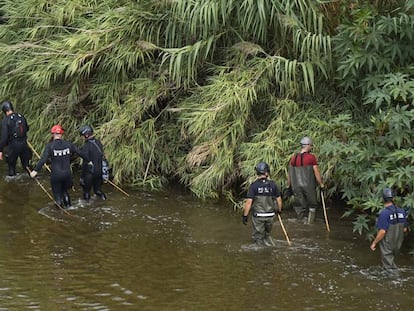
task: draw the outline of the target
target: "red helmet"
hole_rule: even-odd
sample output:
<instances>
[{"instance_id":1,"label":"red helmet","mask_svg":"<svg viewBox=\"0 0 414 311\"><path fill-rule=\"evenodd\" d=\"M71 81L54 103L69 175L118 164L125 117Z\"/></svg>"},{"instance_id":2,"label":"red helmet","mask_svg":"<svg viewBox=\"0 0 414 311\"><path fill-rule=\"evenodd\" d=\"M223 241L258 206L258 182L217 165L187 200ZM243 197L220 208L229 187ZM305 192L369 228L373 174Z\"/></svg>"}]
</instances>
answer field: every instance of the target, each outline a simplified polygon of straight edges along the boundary
<instances>
[{"instance_id":1,"label":"red helmet","mask_svg":"<svg viewBox=\"0 0 414 311\"><path fill-rule=\"evenodd\" d=\"M61 125L57 124L59 125L56 125L52 126L51 131L52 134L64 134L64 130Z\"/></svg>"}]
</instances>

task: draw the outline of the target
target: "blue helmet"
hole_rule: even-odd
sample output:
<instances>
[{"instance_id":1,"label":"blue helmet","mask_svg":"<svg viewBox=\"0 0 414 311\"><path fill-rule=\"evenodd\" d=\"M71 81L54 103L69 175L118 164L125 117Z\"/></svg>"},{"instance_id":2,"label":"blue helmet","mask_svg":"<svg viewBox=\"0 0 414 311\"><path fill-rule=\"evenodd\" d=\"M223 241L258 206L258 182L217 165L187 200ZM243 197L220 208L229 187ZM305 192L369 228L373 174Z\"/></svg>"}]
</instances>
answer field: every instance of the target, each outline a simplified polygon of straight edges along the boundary
<instances>
[{"instance_id":1,"label":"blue helmet","mask_svg":"<svg viewBox=\"0 0 414 311\"><path fill-rule=\"evenodd\" d=\"M268 164L264 162L261 162L256 165L255 170L258 175L267 174L265 173L270 173L270 170Z\"/></svg>"},{"instance_id":2,"label":"blue helmet","mask_svg":"<svg viewBox=\"0 0 414 311\"><path fill-rule=\"evenodd\" d=\"M8 101L4 101L2 104L1 108L4 114L5 113L8 111L13 111L13 107L12 103Z\"/></svg>"},{"instance_id":3,"label":"blue helmet","mask_svg":"<svg viewBox=\"0 0 414 311\"><path fill-rule=\"evenodd\" d=\"M393 200L394 196L394 195L391 188L384 188L383 191L383 197L384 201L389 202Z\"/></svg>"},{"instance_id":4,"label":"blue helmet","mask_svg":"<svg viewBox=\"0 0 414 311\"><path fill-rule=\"evenodd\" d=\"M79 134L82 136L88 137L92 135L93 133L93 129L92 127L88 125L85 125L81 127L79 131Z\"/></svg>"}]
</instances>

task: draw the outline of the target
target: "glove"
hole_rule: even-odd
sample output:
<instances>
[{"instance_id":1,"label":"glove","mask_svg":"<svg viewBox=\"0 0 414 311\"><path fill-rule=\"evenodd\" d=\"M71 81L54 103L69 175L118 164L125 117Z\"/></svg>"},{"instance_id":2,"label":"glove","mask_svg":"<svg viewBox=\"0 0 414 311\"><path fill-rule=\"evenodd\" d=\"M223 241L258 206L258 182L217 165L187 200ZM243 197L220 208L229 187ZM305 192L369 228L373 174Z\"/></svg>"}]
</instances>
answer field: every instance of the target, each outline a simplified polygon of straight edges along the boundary
<instances>
[{"instance_id":1,"label":"glove","mask_svg":"<svg viewBox=\"0 0 414 311\"><path fill-rule=\"evenodd\" d=\"M38 172L34 170L33 169L30 173L30 177L33 178L35 178L37 176Z\"/></svg>"},{"instance_id":2,"label":"glove","mask_svg":"<svg viewBox=\"0 0 414 311\"><path fill-rule=\"evenodd\" d=\"M276 209L276 214L281 215L282 214L282 210L278 209L277 211Z\"/></svg>"},{"instance_id":3,"label":"glove","mask_svg":"<svg viewBox=\"0 0 414 311\"><path fill-rule=\"evenodd\" d=\"M247 225L248 221L248 216L243 215L242 217L242 221L244 225Z\"/></svg>"}]
</instances>

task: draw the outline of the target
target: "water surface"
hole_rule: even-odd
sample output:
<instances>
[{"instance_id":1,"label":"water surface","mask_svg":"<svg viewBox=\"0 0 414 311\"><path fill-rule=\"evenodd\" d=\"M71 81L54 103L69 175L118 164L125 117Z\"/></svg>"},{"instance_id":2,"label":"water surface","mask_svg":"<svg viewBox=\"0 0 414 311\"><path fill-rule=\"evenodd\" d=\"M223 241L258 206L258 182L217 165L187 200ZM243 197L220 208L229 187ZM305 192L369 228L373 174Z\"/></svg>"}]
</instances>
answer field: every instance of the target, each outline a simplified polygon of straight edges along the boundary
<instances>
[{"instance_id":1,"label":"water surface","mask_svg":"<svg viewBox=\"0 0 414 311\"><path fill-rule=\"evenodd\" d=\"M103 185L108 197L107 201L93 200L89 205L79 199L81 191L77 184L71 194L75 209L66 214L54 208L47 196L35 182L25 175L11 180L4 178L4 169L0 181L0 310L318 310L411 310L413 305L414 279L413 259L405 252L397 260L402 276L391 280L382 275L378 250L374 253L369 250L369 242L352 234L352 225L349 220L340 219L341 209L329 205L330 234L327 232L322 217L313 225L302 225L289 221L294 212L288 210L281 215L293 246L289 247L279 223L274 224L273 236L276 243L275 248L256 248L251 245L251 227L242 225L240 214L224 203L203 202L178 189L155 192L126 189L130 197L125 196L110 185ZM47 171L39 179L46 188L50 189Z\"/></svg>"}]
</instances>

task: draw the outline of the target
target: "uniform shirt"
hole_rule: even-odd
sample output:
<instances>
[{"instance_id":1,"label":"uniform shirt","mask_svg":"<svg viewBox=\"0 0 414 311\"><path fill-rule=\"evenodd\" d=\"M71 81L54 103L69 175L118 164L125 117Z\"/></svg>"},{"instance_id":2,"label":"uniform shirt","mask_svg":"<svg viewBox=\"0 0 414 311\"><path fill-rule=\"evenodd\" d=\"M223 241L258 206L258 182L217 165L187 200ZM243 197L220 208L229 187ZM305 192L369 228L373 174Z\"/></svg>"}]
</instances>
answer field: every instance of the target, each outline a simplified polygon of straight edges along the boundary
<instances>
[{"instance_id":1,"label":"uniform shirt","mask_svg":"<svg viewBox=\"0 0 414 311\"><path fill-rule=\"evenodd\" d=\"M273 181L267 178L258 179L250 185L247 195L247 198L252 199L253 201L252 205L254 212L274 212L276 209L276 198L281 196L279 189Z\"/></svg>"},{"instance_id":2,"label":"uniform shirt","mask_svg":"<svg viewBox=\"0 0 414 311\"><path fill-rule=\"evenodd\" d=\"M313 166L318 164L316 156L310 153L306 152L304 153L300 153L296 154L291 158L290 163L291 166L299 167L302 166Z\"/></svg>"},{"instance_id":3,"label":"uniform shirt","mask_svg":"<svg viewBox=\"0 0 414 311\"><path fill-rule=\"evenodd\" d=\"M81 152L90 160L88 161L92 161L94 169L93 168L94 174L94 175L101 176L102 174L102 168L103 150L103 146L101 142L97 139L93 138L89 138L82 147ZM89 172L88 163L87 161L83 161L82 165L82 169L85 173Z\"/></svg>"},{"instance_id":4,"label":"uniform shirt","mask_svg":"<svg viewBox=\"0 0 414 311\"><path fill-rule=\"evenodd\" d=\"M88 159L73 143L61 139L57 139L50 142L46 145L42 155L34 170L39 171L44 164L45 164L47 160L50 160L52 173L56 174L63 173L71 173L70 166L71 157L76 154L82 157L86 162Z\"/></svg>"},{"instance_id":5,"label":"uniform shirt","mask_svg":"<svg viewBox=\"0 0 414 311\"><path fill-rule=\"evenodd\" d=\"M398 223L403 223L405 228L407 226L406 213L402 208L397 207L393 205L391 205L381 210L377 222L377 227L378 229L382 229L386 231L388 231L390 226L393 225L400 224Z\"/></svg>"}]
</instances>

